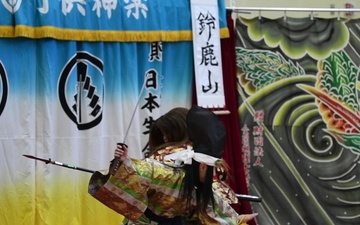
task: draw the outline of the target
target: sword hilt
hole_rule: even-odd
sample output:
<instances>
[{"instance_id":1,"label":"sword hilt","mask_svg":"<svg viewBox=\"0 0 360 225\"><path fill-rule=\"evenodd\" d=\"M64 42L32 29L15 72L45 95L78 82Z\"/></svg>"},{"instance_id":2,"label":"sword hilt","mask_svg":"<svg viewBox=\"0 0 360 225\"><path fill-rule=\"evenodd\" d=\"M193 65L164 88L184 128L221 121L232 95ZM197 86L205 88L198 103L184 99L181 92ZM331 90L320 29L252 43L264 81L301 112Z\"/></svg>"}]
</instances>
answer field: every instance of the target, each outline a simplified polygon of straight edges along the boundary
<instances>
[{"instance_id":1,"label":"sword hilt","mask_svg":"<svg viewBox=\"0 0 360 225\"><path fill-rule=\"evenodd\" d=\"M242 194L236 194L236 196L239 200L252 201L257 202L261 202L262 200L262 198L257 196L248 195Z\"/></svg>"},{"instance_id":2,"label":"sword hilt","mask_svg":"<svg viewBox=\"0 0 360 225\"><path fill-rule=\"evenodd\" d=\"M121 163L121 158L119 157L115 157L112 162L111 166L110 167L110 174L113 175L114 175L121 164L122 162ZM117 145L125 146L127 148L129 147L124 143L117 143Z\"/></svg>"}]
</instances>

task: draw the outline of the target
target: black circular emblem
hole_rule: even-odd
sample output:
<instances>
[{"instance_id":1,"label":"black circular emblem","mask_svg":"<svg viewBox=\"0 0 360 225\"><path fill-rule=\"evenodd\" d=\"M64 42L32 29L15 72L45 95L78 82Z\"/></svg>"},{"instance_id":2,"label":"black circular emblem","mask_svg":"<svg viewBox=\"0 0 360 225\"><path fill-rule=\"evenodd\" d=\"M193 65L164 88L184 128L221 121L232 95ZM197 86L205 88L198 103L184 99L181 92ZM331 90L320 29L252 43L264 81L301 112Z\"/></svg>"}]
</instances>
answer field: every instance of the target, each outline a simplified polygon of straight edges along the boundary
<instances>
[{"instance_id":1,"label":"black circular emblem","mask_svg":"<svg viewBox=\"0 0 360 225\"><path fill-rule=\"evenodd\" d=\"M0 115L1 115L5 108L6 102L7 102L8 92L9 90L7 77L5 69L1 61L0 62L0 98Z\"/></svg>"},{"instance_id":2,"label":"black circular emblem","mask_svg":"<svg viewBox=\"0 0 360 225\"><path fill-rule=\"evenodd\" d=\"M67 115L77 126L79 130L84 130L89 129L97 125L101 122L102 118L103 101L104 91L103 68L103 62L94 56L86 52L79 52L72 58L65 66L59 78L58 91L58 95L61 106Z\"/></svg>"}]
</instances>

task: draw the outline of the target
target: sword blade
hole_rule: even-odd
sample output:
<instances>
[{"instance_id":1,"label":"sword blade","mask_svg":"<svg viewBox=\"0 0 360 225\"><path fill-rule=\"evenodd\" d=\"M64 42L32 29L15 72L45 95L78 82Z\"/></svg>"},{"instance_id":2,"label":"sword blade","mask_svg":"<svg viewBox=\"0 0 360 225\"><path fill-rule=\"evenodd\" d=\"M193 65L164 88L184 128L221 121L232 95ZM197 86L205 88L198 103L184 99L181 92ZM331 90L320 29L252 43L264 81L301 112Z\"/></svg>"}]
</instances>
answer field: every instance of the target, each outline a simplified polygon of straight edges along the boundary
<instances>
[{"instance_id":1,"label":"sword blade","mask_svg":"<svg viewBox=\"0 0 360 225\"><path fill-rule=\"evenodd\" d=\"M243 194L236 194L236 197L240 200L248 201L261 202L262 200L262 198L258 196L247 195Z\"/></svg>"},{"instance_id":2,"label":"sword blade","mask_svg":"<svg viewBox=\"0 0 360 225\"><path fill-rule=\"evenodd\" d=\"M59 162L50 159L45 159L37 157L30 155L23 154L25 157L41 161L47 163L45 164L50 164L48 163L55 165L60 166L71 169L78 170L90 173L94 173L95 171L84 168L79 167L72 165Z\"/></svg>"},{"instance_id":3,"label":"sword blade","mask_svg":"<svg viewBox=\"0 0 360 225\"><path fill-rule=\"evenodd\" d=\"M24 157L25 155L25 157L41 161L45 162L47 164L51 162L51 159L45 159L36 157L31 155L23 154Z\"/></svg>"}]
</instances>

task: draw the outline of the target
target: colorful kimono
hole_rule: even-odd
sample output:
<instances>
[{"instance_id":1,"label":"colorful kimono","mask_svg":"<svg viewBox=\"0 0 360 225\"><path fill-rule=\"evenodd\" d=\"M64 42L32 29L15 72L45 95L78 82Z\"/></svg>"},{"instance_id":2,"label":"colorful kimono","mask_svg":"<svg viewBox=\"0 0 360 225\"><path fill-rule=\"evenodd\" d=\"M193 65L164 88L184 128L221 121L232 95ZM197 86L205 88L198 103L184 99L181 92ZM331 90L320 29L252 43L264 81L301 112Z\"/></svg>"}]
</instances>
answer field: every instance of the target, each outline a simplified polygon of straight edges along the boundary
<instances>
[{"instance_id":1,"label":"colorful kimono","mask_svg":"<svg viewBox=\"0 0 360 225\"><path fill-rule=\"evenodd\" d=\"M216 174L214 175L213 186L213 191L215 195L217 195L225 200L230 204L238 204L239 202L236 196L236 194L229 186L224 180L220 179L218 175ZM155 151L150 157L150 158L163 162L168 165L172 166L175 162L164 160L164 156L179 152L192 147L192 145L190 144L185 144L181 146L169 146L159 150Z\"/></svg>"},{"instance_id":2,"label":"colorful kimono","mask_svg":"<svg viewBox=\"0 0 360 225\"><path fill-rule=\"evenodd\" d=\"M89 185L89 193L98 200L110 208L122 215L134 224L156 224L144 215L145 210L149 210L156 215L161 217L172 218L178 216L185 216L191 213L195 212L190 220L183 224L188 224L189 221L196 221L191 224L211 225L217 225L221 224L238 225L240 217L233 209L230 205L219 196L215 194L215 210L209 205L205 214L198 214L195 205L195 191L194 194L193 206L190 210L186 208L186 200L181 197L180 188L185 174L182 168L174 168L152 159L137 160L128 158L122 164L114 175L106 177L97 172L92 175Z\"/></svg>"}]
</instances>

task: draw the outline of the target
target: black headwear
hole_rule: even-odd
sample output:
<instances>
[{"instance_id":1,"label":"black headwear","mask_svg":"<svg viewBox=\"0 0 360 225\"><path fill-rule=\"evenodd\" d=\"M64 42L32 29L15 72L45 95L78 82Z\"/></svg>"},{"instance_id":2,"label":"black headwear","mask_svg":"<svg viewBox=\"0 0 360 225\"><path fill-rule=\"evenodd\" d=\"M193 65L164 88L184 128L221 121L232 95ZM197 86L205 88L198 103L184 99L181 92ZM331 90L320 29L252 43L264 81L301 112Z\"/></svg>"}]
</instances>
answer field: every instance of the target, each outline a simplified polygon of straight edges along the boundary
<instances>
[{"instance_id":1,"label":"black headwear","mask_svg":"<svg viewBox=\"0 0 360 225\"><path fill-rule=\"evenodd\" d=\"M201 153L212 156L218 158L222 158L225 143L226 139L226 130L224 125L220 118L216 115L210 110L197 106L193 106L189 111L187 115L187 124L190 142L191 140L193 144L193 148L195 152Z\"/></svg>"}]
</instances>

